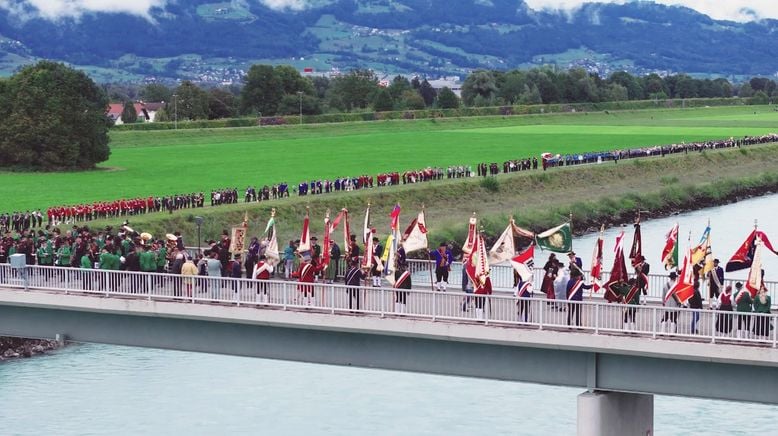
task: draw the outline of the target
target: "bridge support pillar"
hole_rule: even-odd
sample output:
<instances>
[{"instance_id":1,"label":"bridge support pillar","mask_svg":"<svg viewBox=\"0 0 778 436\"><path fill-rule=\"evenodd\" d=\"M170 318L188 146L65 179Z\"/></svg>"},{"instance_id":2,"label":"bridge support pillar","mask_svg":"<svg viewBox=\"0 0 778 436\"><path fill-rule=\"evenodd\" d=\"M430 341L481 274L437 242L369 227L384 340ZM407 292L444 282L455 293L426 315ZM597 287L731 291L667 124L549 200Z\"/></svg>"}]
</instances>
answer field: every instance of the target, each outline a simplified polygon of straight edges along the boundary
<instances>
[{"instance_id":1,"label":"bridge support pillar","mask_svg":"<svg viewBox=\"0 0 778 436\"><path fill-rule=\"evenodd\" d=\"M615 392L588 391L579 395L577 401L577 436L653 436L653 418L654 410L653 395Z\"/></svg>"}]
</instances>

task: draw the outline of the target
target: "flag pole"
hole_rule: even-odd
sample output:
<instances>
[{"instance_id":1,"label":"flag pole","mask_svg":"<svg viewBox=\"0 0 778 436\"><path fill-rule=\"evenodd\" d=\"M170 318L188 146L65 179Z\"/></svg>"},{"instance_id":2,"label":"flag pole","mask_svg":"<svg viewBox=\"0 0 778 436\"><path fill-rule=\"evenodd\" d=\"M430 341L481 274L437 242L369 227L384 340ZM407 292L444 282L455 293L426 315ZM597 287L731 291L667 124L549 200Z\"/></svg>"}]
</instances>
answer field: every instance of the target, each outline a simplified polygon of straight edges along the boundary
<instances>
[{"instance_id":1,"label":"flag pole","mask_svg":"<svg viewBox=\"0 0 778 436\"><path fill-rule=\"evenodd\" d=\"M431 289L434 293L435 290L433 273L432 268L428 269L430 278L430 283ZM428 246L427 246L428 261L432 261L431 257L431 253ZM423 202L421 206L422 212L424 215L425 213L425 221L426 223L425 205Z\"/></svg>"}]
</instances>

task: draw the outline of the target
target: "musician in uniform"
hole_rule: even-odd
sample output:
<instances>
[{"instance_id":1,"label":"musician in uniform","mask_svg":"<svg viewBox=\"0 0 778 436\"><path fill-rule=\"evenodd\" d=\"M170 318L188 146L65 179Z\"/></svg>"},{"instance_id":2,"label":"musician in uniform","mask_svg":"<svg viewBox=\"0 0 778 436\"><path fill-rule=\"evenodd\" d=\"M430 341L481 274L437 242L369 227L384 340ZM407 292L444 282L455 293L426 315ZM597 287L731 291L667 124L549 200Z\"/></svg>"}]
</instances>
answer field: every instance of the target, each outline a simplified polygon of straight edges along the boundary
<instances>
[{"instance_id":1,"label":"musician in uniform","mask_svg":"<svg viewBox=\"0 0 778 436\"><path fill-rule=\"evenodd\" d=\"M719 259L714 259L713 264L714 265L713 269L708 272L709 294L709 299L717 299L719 296L723 288L724 278L724 269L719 266Z\"/></svg>"},{"instance_id":2,"label":"musician in uniform","mask_svg":"<svg viewBox=\"0 0 778 436\"><path fill-rule=\"evenodd\" d=\"M406 313L406 308L408 291L412 288L411 274L406 267L398 265L397 271L395 273L395 282L394 286L395 290L395 313Z\"/></svg>"},{"instance_id":3,"label":"musician in uniform","mask_svg":"<svg viewBox=\"0 0 778 436\"><path fill-rule=\"evenodd\" d=\"M366 277L364 271L360 268L360 264L358 260L352 260L349 265L349 268L344 277L345 286L348 286L347 292L349 299L349 309L353 309L360 310L360 291L359 287L361 283Z\"/></svg>"},{"instance_id":4,"label":"musician in uniform","mask_svg":"<svg viewBox=\"0 0 778 436\"><path fill-rule=\"evenodd\" d=\"M256 264L253 269L251 277L256 280L258 280L259 285L257 290L257 294L260 295L260 299L262 303L268 303L268 285L266 282L269 280L274 269L272 265L268 263L265 255L260 255Z\"/></svg>"},{"instance_id":5,"label":"musician in uniform","mask_svg":"<svg viewBox=\"0 0 778 436\"><path fill-rule=\"evenodd\" d=\"M381 287L381 271L379 271L378 266L381 262L381 258L383 253L383 248L381 245L378 237L373 237L372 239L374 247L373 254L374 259L373 264L370 271L372 278L372 287Z\"/></svg>"},{"instance_id":6,"label":"musician in uniform","mask_svg":"<svg viewBox=\"0 0 778 436\"><path fill-rule=\"evenodd\" d=\"M580 267L576 266L576 262L571 262L571 276L567 283L566 288L568 302L573 302L568 304L569 309L567 319L567 325L571 325L571 321L574 319L576 326L580 326L580 309L583 299L583 289L592 289L592 285L584 283L584 278Z\"/></svg>"},{"instance_id":7,"label":"musician in uniform","mask_svg":"<svg viewBox=\"0 0 778 436\"><path fill-rule=\"evenodd\" d=\"M435 260L435 271L436 281L435 288L439 291L446 291L446 287L448 283L448 278L451 265L453 262L453 256L451 251L445 242L440 244L437 250L436 250L431 253L431 257Z\"/></svg>"}]
</instances>

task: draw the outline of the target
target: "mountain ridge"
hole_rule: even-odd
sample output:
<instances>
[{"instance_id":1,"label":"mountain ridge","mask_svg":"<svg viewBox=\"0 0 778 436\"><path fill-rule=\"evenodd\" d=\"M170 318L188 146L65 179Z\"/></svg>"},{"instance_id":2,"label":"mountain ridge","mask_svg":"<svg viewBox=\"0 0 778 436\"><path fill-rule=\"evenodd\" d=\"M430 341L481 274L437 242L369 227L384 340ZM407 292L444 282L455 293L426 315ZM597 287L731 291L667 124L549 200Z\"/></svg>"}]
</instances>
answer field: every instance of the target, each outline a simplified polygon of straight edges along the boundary
<instances>
[{"instance_id":1,"label":"mountain ridge","mask_svg":"<svg viewBox=\"0 0 778 436\"><path fill-rule=\"evenodd\" d=\"M236 81L252 62L289 63L300 68L310 66L320 71L368 68L389 73L416 73L433 76L462 75L475 68L510 69L551 63L562 67L581 66L603 75L621 68L637 73L658 72L682 72L712 75L771 75L778 71L778 20L765 20L743 23L713 19L690 8L643 2L618 4L588 3L570 12L533 10L522 0L461 1L454 7L446 0L336 0L315 2L303 10L273 9L259 2L195 0L150 10L150 18L120 13L94 13L53 22L39 17L20 21L14 13L0 8L0 69L7 74L24 62L44 57L98 70L120 71L133 79L192 79L202 81Z\"/></svg>"}]
</instances>

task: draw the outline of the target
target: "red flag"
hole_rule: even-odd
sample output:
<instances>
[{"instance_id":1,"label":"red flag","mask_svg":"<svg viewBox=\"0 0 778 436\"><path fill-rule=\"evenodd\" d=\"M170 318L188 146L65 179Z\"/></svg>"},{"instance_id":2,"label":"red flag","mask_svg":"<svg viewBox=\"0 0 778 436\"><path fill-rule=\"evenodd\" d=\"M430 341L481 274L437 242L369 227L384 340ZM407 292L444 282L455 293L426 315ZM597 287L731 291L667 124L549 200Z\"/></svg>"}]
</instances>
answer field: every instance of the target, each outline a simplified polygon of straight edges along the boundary
<instances>
[{"instance_id":1,"label":"red flag","mask_svg":"<svg viewBox=\"0 0 778 436\"><path fill-rule=\"evenodd\" d=\"M534 266L534 244L531 244L527 249L511 258L510 263L524 282L529 281L532 277L532 270Z\"/></svg>"},{"instance_id":2,"label":"red flag","mask_svg":"<svg viewBox=\"0 0 778 436\"><path fill-rule=\"evenodd\" d=\"M603 255L603 247L604 243L603 236L603 230L601 229L600 235L594 247L591 268L591 275L593 283L593 291L598 293L602 286L601 281L602 277Z\"/></svg>"},{"instance_id":3,"label":"red flag","mask_svg":"<svg viewBox=\"0 0 778 436\"><path fill-rule=\"evenodd\" d=\"M757 236L762 240L763 246L776 254L778 254L763 231L754 230L751 233L739 248L726 265L726 271L729 272L737 271L750 268L753 260Z\"/></svg>"},{"instance_id":4,"label":"red flag","mask_svg":"<svg viewBox=\"0 0 778 436\"><path fill-rule=\"evenodd\" d=\"M643 261L642 250L642 242L640 226L639 222L633 225L635 229L634 232L633 243L630 252L629 256L631 263L633 267L637 265Z\"/></svg>"},{"instance_id":5,"label":"red flag","mask_svg":"<svg viewBox=\"0 0 778 436\"><path fill-rule=\"evenodd\" d=\"M623 248L623 244L624 232L622 231L616 240L616 244L614 249L615 253L614 263L611 272L609 280L605 285L605 292L604 297L607 301L612 302L618 301L621 296L612 290L612 285L613 285L619 282L627 283L628 277Z\"/></svg>"},{"instance_id":6,"label":"red flag","mask_svg":"<svg viewBox=\"0 0 778 436\"><path fill-rule=\"evenodd\" d=\"M469 219L468 235L462 250L464 254L469 255L473 249L476 242L477 236L477 229L476 231L477 223L477 218L474 216Z\"/></svg>"},{"instance_id":7,"label":"red flag","mask_svg":"<svg viewBox=\"0 0 778 436\"><path fill-rule=\"evenodd\" d=\"M755 298L763 286L762 273L762 264L761 247L764 245L760 237L757 235L754 245L754 248L751 266L746 284L745 285L746 289L750 292L752 298Z\"/></svg>"},{"instance_id":8,"label":"red flag","mask_svg":"<svg viewBox=\"0 0 778 436\"><path fill-rule=\"evenodd\" d=\"M331 231L330 214L329 209L326 213L324 221L324 240L322 250L322 261L321 261L324 270L328 267L331 257L330 248L331 250Z\"/></svg>"},{"instance_id":9,"label":"red flag","mask_svg":"<svg viewBox=\"0 0 778 436\"><path fill-rule=\"evenodd\" d=\"M666 243L662 252L662 260L666 270L678 267L678 240L679 226L677 222L666 237Z\"/></svg>"},{"instance_id":10,"label":"red flag","mask_svg":"<svg viewBox=\"0 0 778 436\"><path fill-rule=\"evenodd\" d=\"M694 269L692 263L692 255L691 250L687 250L681 271L676 283L663 298L665 302L674 294L678 299L681 304L686 304L690 298L694 295Z\"/></svg>"},{"instance_id":11,"label":"red flag","mask_svg":"<svg viewBox=\"0 0 778 436\"><path fill-rule=\"evenodd\" d=\"M310 243L310 239L309 218L308 211L306 214L303 224L303 229L301 235L299 244L297 250L302 256L306 253L310 254L311 247Z\"/></svg>"}]
</instances>

